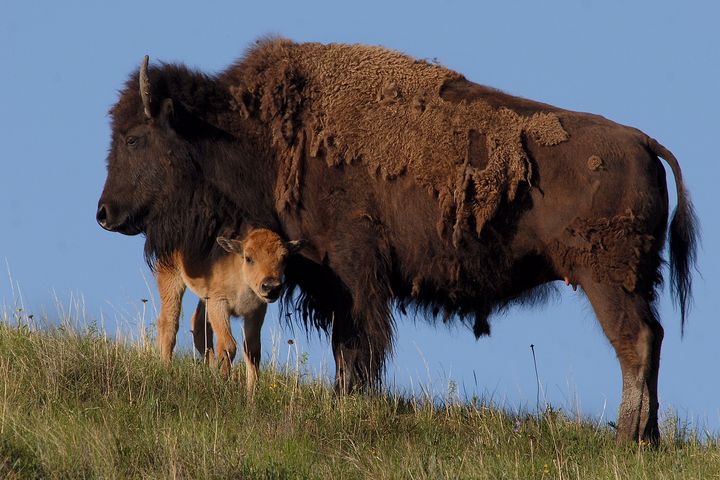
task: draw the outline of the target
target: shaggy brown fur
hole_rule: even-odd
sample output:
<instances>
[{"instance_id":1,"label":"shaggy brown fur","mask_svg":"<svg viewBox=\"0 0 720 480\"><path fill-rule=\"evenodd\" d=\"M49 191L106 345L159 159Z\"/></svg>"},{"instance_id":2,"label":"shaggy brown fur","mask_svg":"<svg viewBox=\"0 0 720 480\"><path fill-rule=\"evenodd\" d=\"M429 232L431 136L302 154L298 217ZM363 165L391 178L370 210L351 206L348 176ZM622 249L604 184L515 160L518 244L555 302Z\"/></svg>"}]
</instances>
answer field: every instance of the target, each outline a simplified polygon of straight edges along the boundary
<instances>
[{"instance_id":1,"label":"shaggy brown fur","mask_svg":"<svg viewBox=\"0 0 720 480\"><path fill-rule=\"evenodd\" d=\"M557 251L557 257L562 269L568 274L568 278L573 278L573 269L579 266L590 268L594 278L597 282L620 285L629 292L635 292L638 288L640 261L652 250L654 238L639 231L638 226L643 224L643 220L637 221L629 209L626 214L608 218L600 218L596 219L576 218L566 230L570 238L566 244L556 241L554 247ZM651 291L656 282L655 278L650 278L641 289Z\"/></svg>"},{"instance_id":2,"label":"shaggy brown fur","mask_svg":"<svg viewBox=\"0 0 720 480\"><path fill-rule=\"evenodd\" d=\"M667 183L660 156L671 166L678 190L678 204L669 228L672 289L684 321L696 248L695 219L677 160L667 149L641 132L590 114L573 112L509 95L468 81L455 72L376 47L306 44L274 39L258 42L243 59L215 78L172 65L149 68L150 119L144 113L136 74L131 77L113 112L113 143L108 163L108 176L98 210L98 221L104 228L129 234L152 231L165 206L194 190L208 188L236 205L234 217L272 228L287 237L308 239L308 249L287 264L288 304L299 307L307 324L331 330L338 390L376 385L392 347L394 323L390 307L413 308L448 321L460 318L478 335L489 333L488 315L509 305L542 300L555 279L581 285L617 354L623 374L623 395L618 424L618 439L657 439L657 382L663 330L653 309L668 218Z\"/></svg>"},{"instance_id":3,"label":"shaggy brown fur","mask_svg":"<svg viewBox=\"0 0 720 480\"><path fill-rule=\"evenodd\" d=\"M540 111L526 117L506 108L492 108L484 99L449 103L440 96L443 86L463 77L453 71L382 48L356 45L295 44L280 41L267 44L248 55L246 63L260 62L264 68L237 87L232 88L236 108L246 114L257 112L261 119L272 124L273 140L282 158L281 182L276 195L279 209L295 207L300 199L300 174L306 150L311 158L322 158L330 167L359 162L367 166L370 173L386 180L407 174L439 200L442 213L437 225L441 233L451 223L454 245L459 241L461 229L467 228L469 216L473 217L477 234L494 214L503 198L514 201L520 181L531 182L531 166L523 145L524 136L529 136L541 145L552 146L567 140L567 134L554 113ZM478 150L486 162L479 168L473 155ZM471 140L482 138L481 144L473 152Z\"/></svg>"}]
</instances>

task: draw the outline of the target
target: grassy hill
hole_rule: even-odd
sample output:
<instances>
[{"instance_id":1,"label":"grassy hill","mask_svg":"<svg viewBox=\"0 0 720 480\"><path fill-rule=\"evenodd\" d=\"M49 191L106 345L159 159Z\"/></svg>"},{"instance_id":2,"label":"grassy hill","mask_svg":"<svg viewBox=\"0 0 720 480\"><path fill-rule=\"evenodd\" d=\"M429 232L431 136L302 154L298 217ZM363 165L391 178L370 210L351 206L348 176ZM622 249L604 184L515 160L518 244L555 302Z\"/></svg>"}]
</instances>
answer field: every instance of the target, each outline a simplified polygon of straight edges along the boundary
<instances>
[{"instance_id":1,"label":"grassy hill","mask_svg":"<svg viewBox=\"0 0 720 480\"><path fill-rule=\"evenodd\" d=\"M394 395L335 397L328 385L307 375L301 357L297 367L270 366L262 372L260 386L253 400L245 396L241 367L229 382L189 357L177 358L170 367L163 365L152 348L112 341L93 329L47 328L37 331L26 326L10 325L6 317L0 324L0 478L414 478L493 478L543 479L556 478L609 479L720 478L720 439L702 437L684 430L673 419L665 424L661 446L615 445L612 428L565 415L562 411L549 410L540 417L503 412L476 401L465 403L450 400L442 404Z\"/></svg>"}]
</instances>

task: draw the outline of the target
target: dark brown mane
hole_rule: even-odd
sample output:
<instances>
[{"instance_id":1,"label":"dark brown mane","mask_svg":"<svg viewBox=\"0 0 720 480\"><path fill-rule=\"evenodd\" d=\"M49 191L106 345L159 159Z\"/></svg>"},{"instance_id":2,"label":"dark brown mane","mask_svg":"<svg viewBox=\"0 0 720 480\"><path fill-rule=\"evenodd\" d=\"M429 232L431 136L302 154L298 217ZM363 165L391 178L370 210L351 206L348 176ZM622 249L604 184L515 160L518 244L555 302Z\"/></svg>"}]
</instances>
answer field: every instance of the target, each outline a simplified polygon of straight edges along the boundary
<instances>
[{"instance_id":1,"label":"dark brown mane","mask_svg":"<svg viewBox=\"0 0 720 480\"><path fill-rule=\"evenodd\" d=\"M157 261L162 261L176 251L180 252L185 258L204 258L210 256L211 252L218 249L215 239L219 236L239 235L243 227L243 219L237 207L225 197L206 185L201 184L192 188L187 188L188 195L167 202L159 209L158 214L150 217L145 232L146 240L144 250L147 263L152 269Z\"/></svg>"},{"instance_id":2,"label":"dark brown mane","mask_svg":"<svg viewBox=\"0 0 720 480\"><path fill-rule=\"evenodd\" d=\"M151 267L176 250L189 257L209 255L216 247L215 238L220 234L239 233L244 222L257 226L270 226L276 223L272 217L267 215L267 210L256 206L256 201L237 205L204 180L201 165L205 156L240 156L248 146L230 133L232 125L225 125L221 122L231 117L227 114L230 97L214 77L189 69L182 65L162 64L148 70L153 95L158 99L172 99L174 103L173 129L186 141L189 148L185 151L172 152L185 167L176 169L173 176L175 190L184 194L158 199L153 210L147 217L145 252L146 260ZM111 111L114 133L122 135L142 121L142 104L138 90L138 76L135 72L128 80L118 102ZM251 173L240 180L233 178L238 188L245 182L257 182L257 176ZM150 105L154 113L159 108L160 102L156 101Z\"/></svg>"}]
</instances>

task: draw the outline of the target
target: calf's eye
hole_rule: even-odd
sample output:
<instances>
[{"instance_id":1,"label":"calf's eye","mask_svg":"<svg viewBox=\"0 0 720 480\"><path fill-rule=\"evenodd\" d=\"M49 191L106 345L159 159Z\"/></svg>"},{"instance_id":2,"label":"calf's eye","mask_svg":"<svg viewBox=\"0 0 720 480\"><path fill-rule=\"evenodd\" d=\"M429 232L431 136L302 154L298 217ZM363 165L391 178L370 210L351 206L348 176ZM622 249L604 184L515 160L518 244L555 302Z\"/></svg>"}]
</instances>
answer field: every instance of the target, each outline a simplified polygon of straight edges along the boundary
<instances>
[{"instance_id":1,"label":"calf's eye","mask_svg":"<svg viewBox=\"0 0 720 480\"><path fill-rule=\"evenodd\" d=\"M253 264L253 260L252 257L248 256L245 256L245 261L249 264Z\"/></svg>"}]
</instances>

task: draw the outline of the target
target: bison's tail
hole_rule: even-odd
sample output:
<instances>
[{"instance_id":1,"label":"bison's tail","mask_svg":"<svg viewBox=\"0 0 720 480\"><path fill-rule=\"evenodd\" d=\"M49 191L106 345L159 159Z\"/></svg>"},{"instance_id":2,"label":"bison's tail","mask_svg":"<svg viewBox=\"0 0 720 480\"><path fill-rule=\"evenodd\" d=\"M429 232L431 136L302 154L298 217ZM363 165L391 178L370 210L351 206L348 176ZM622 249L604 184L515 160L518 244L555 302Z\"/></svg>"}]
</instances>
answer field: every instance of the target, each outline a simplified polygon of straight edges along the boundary
<instances>
[{"instance_id":1,"label":"bison's tail","mask_svg":"<svg viewBox=\"0 0 720 480\"><path fill-rule=\"evenodd\" d=\"M678 161L670 151L654 139L648 138L648 145L651 151L656 155L663 158L669 165L674 175L677 191L677 205L670 224L669 239L671 286L671 292L675 301L680 305L681 315L681 331L684 332L684 324L692 297L692 280L690 271L696 261L696 250L698 238L698 220L688 193L683 183L681 171Z\"/></svg>"}]
</instances>

